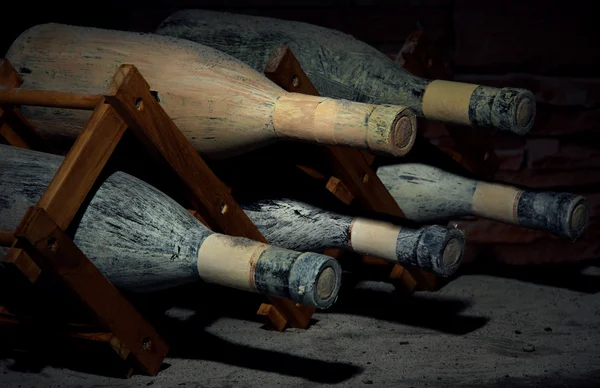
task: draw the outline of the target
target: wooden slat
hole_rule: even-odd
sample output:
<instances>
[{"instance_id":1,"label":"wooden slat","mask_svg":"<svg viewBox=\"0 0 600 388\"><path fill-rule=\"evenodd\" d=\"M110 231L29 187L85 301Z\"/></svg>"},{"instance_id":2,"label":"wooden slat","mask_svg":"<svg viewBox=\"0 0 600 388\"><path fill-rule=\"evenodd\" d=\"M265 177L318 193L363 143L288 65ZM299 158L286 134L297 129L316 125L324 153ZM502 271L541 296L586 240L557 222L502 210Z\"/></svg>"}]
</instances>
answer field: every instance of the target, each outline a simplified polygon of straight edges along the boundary
<instances>
[{"instance_id":1,"label":"wooden slat","mask_svg":"<svg viewBox=\"0 0 600 388\"><path fill-rule=\"evenodd\" d=\"M63 161L37 205L45 210L63 230L68 226L111 155L127 127L117 112L109 104L101 104L93 113L90 119Z\"/></svg>"},{"instance_id":2,"label":"wooden slat","mask_svg":"<svg viewBox=\"0 0 600 388\"><path fill-rule=\"evenodd\" d=\"M35 283L39 277L41 273L41 269L31 258L24 250L20 248L12 247L5 256L1 260L2 265L8 265L12 266L21 272L26 279L31 283Z\"/></svg>"},{"instance_id":3,"label":"wooden slat","mask_svg":"<svg viewBox=\"0 0 600 388\"><path fill-rule=\"evenodd\" d=\"M11 246L14 240L13 230L8 230L0 229L0 246Z\"/></svg>"},{"instance_id":4,"label":"wooden slat","mask_svg":"<svg viewBox=\"0 0 600 388\"><path fill-rule=\"evenodd\" d=\"M115 87L109 91L108 100L121 115L141 142L149 149L182 180L192 193L199 212L213 230L226 232L231 235L247 237L257 241L266 242L265 238L261 235L241 208L232 198L223 182L212 172L193 147L151 95L149 86L135 67L123 64L115 77ZM139 99L140 110L135 106Z\"/></svg>"},{"instance_id":5,"label":"wooden slat","mask_svg":"<svg viewBox=\"0 0 600 388\"><path fill-rule=\"evenodd\" d=\"M21 86L23 82L23 80L15 69L9 61L3 58L0 58L0 79L2 82L0 85L1 86L13 88Z\"/></svg>"},{"instance_id":6,"label":"wooden slat","mask_svg":"<svg viewBox=\"0 0 600 388\"><path fill-rule=\"evenodd\" d=\"M73 107L73 101L80 107L93 105L96 109L64 160L36 207L30 209L15 232L18 239L1 262L17 269L32 282L36 281L43 267L62 278L87 307L96 314L109 333L84 334L79 338L107 342L124 360L131 354L135 363L143 373L156 375L168 351L167 346L157 333L72 242L64 232L99 175L127 127L112 107L103 103L103 96L96 96L92 99L84 95L78 100L69 101L74 95L31 92L24 94L35 102L50 98L68 97L57 102L51 102L44 105ZM9 113L14 113L11 128L27 131L29 126L17 110L13 109ZM3 66L1 71L5 72L13 66ZM133 368L127 367L127 376L131 375ZM35 131L30 128L35 140Z\"/></svg>"},{"instance_id":7,"label":"wooden slat","mask_svg":"<svg viewBox=\"0 0 600 388\"><path fill-rule=\"evenodd\" d=\"M38 90L23 89L17 88L10 88L8 89L0 89L0 104L24 105L35 106L74 109L93 110L103 99L103 95L84 94L80 94L65 92Z\"/></svg>"},{"instance_id":8,"label":"wooden slat","mask_svg":"<svg viewBox=\"0 0 600 388\"><path fill-rule=\"evenodd\" d=\"M0 136L5 140L7 144L17 147L27 149L31 149L31 147L13 128L9 125L1 121L0 128ZM1 107L0 109L0 118L5 113Z\"/></svg>"},{"instance_id":9,"label":"wooden slat","mask_svg":"<svg viewBox=\"0 0 600 388\"><path fill-rule=\"evenodd\" d=\"M281 314L274 306L269 304L263 303L259 308L257 315L264 316L265 324L278 331L282 331L286 328L287 320Z\"/></svg>"},{"instance_id":10,"label":"wooden slat","mask_svg":"<svg viewBox=\"0 0 600 388\"><path fill-rule=\"evenodd\" d=\"M265 76L285 90L291 92L318 96L319 93L303 70L290 49L286 46L276 46L266 64L264 72Z\"/></svg>"},{"instance_id":11,"label":"wooden slat","mask_svg":"<svg viewBox=\"0 0 600 388\"><path fill-rule=\"evenodd\" d=\"M49 148L37 135L34 129L22 115L19 110L9 105L3 107L0 103L0 136L7 144L18 147L28 149L35 149L41 151L47 151ZM23 80L8 60L0 59L0 87L17 88L22 84Z\"/></svg>"},{"instance_id":12,"label":"wooden slat","mask_svg":"<svg viewBox=\"0 0 600 388\"><path fill-rule=\"evenodd\" d=\"M85 256L61 228L44 209L31 206L14 234L24 245L25 249L41 268L49 267L72 289L76 291L79 298L96 316L129 350L140 369L151 375L156 375L168 350L167 346L157 333L131 305L126 299Z\"/></svg>"},{"instance_id":13,"label":"wooden slat","mask_svg":"<svg viewBox=\"0 0 600 388\"><path fill-rule=\"evenodd\" d=\"M107 99L121 115L141 142L184 183L191 194L191 201L202 218L211 229L235 236L246 237L256 241L268 242L229 193L229 189L211 170L150 93L150 87L134 66L122 65L115 76ZM297 327L307 327L314 308L298 305L288 299L269 297L270 301L287 320L290 325Z\"/></svg>"},{"instance_id":14,"label":"wooden slat","mask_svg":"<svg viewBox=\"0 0 600 388\"><path fill-rule=\"evenodd\" d=\"M377 212L384 213L399 217L404 217L404 213L368 163L357 150L349 149L338 147L327 147L331 166L335 175L344 182L347 187L360 203L363 208Z\"/></svg>"},{"instance_id":15,"label":"wooden slat","mask_svg":"<svg viewBox=\"0 0 600 388\"><path fill-rule=\"evenodd\" d=\"M348 206L353 201L354 197L351 192L341 180L334 176L331 176L327 182L325 187L340 200Z\"/></svg>"}]
</instances>

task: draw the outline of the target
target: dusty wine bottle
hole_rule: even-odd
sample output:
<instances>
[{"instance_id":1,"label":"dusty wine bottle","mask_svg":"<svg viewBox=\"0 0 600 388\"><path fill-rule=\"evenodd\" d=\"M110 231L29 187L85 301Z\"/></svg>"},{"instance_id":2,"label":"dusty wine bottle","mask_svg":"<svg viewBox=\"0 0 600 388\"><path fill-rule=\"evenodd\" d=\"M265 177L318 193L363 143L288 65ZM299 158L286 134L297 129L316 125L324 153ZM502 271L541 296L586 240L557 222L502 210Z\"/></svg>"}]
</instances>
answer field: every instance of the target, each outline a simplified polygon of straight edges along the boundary
<instances>
[{"instance_id":1,"label":"dusty wine bottle","mask_svg":"<svg viewBox=\"0 0 600 388\"><path fill-rule=\"evenodd\" d=\"M421 268L445 277L451 276L461 265L464 249L464 238L462 232L457 229L449 229L434 225L416 229L365 218L347 216L320 209L303 202L285 198L281 199L260 200L241 205L245 212L271 245L298 251L319 251L329 248L342 248L378 257L394 263ZM63 158L53 155L36 153L34 158L28 151L17 159L15 150L11 153L0 156L0 164L17 171L26 167L36 179L36 188L32 192L41 193L49 183ZM22 202L18 209L13 204L9 214L17 215L23 213L28 203L32 204L37 201L32 197L27 203ZM8 222L11 226L19 221L18 216ZM28 182L33 179L29 177L23 181ZM11 187L16 187L16 183L10 183ZM23 167L17 169L17 162Z\"/></svg>"},{"instance_id":2,"label":"dusty wine bottle","mask_svg":"<svg viewBox=\"0 0 600 388\"><path fill-rule=\"evenodd\" d=\"M397 104L411 107L420 117L456 124L494 128L519 134L527 133L533 125L536 110L534 96L529 90L513 88L496 88L473 84L419 78L412 75L375 48L348 35L335 30L305 23L254 16L202 10L179 10L165 19L157 29L158 34L184 38L219 50L235 57L262 72L275 46L284 45L289 46L306 73L321 95L374 104Z\"/></svg>"},{"instance_id":3,"label":"dusty wine bottle","mask_svg":"<svg viewBox=\"0 0 600 388\"><path fill-rule=\"evenodd\" d=\"M575 240L581 236L587 227L589 216L589 206L587 200L582 196L561 192L537 192L521 189L505 184L483 182L454 175L435 167L413 163L399 164L378 167L377 174L408 218L420 222L424 222L446 218L471 215L501 221L551 233L557 236Z\"/></svg>"},{"instance_id":4,"label":"dusty wine bottle","mask_svg":"<svg viewBox=\"0 0 600 388\"><path fill-rule=\"evenodd\" d=\"M156 291L195 281L199 278L207 282L257 293L288 298L304 305L326 308L335 303L341 280L341 268L334 258L316 253L302 253L257 242L249 239L213 233L168 196L142 181L122 172L116 172L103 182L85 209L74 235L74 242L116 287L135 292ZM35 205L50 182L62 161L62 157L0 144L0 229L14 230L29 206Z\"/></svg>"},{"instance_id":5,"label":"dusty wine bottle","mask_svg":"<svg viewBox=\"0 0 600 388\"><path fill-rule=\"evenodd\" d=\"M420 268L444 277L454 274L462 261L465 243L462 231L433 225L417 229L395 225L391 223L359 217L354 218L320 209L305 203L288 199L269 199L241 205L245 212L271 244L295 250L323 250L329 248L337 248L348 249L362 254L371 255L391 262Z\"/></svg>"},{"instance_id":6,"label":"dusty wine bottle","mask_svg":"<svg viewBox=\"0 0 600 388\"><path fill-rule=\"evenodd\" d=\"M13 43L6 56L21 73L24 80L22 88L93 94L103 94L121 64L134 64L157 94L160 104L199 152L210 157L226 157L247 151L283 138L368 149L376 152L399 156L405 155L413 145L416 134L416 118L411 110L401 106L375 105L286 92L261 74L235 58L211 48L187 40L164 36L57 24L44 24L35 26L22 33ZM74 138L90 116L90 112L42 107L23 106L22 111L40 130L41 135Z\"/></svg>"}]
</instances>

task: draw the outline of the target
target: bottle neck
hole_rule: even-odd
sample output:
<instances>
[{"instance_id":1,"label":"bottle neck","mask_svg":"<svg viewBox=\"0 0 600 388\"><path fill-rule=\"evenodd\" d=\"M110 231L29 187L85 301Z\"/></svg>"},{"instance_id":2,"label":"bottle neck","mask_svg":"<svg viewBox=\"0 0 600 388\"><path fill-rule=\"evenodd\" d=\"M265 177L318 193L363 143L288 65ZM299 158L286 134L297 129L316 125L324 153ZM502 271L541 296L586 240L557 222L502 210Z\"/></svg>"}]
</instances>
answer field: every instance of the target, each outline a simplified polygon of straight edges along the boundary
<instances>
[{"instance_id":1,"label":"bottle neck","mask_svg":"<svg viewBox=\"0 0 600 388\"><path fill-rule=\"evenodd\" d=\"M407 108L400 106L381 106L293 93L286 93L281 96L276 103L273 118L273 125L278 136L298 139L324 144L350 146L403 157L412 147L416 136L416 116Z\"/></svg>"}]
</instances>

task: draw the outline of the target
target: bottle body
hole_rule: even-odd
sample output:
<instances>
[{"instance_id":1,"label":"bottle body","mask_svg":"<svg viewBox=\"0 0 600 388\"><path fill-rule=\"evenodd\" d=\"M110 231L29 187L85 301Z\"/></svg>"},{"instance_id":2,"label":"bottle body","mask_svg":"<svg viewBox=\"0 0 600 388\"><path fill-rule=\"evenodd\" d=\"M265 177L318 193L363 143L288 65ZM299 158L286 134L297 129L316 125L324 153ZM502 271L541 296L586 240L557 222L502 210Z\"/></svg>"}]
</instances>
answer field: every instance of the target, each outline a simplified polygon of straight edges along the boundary
<instances>
[{"instance_id":1,"label":"bottle body","mask_svg":"<svg viewBox=\"0 0 600 388\"><path fill-rule=\"evenodd\" d=\"M589 205L583 196L559 192L536 192L503 184L484 182L455 175L434 167L415 163L380 166L376 173L409 219L422 222L472 215L548 232L557 236L575 240L583 234L587 226L589 218Z\"/></svg>"},{"instance_id":2,"label":"bottle body","mask_svg":"<svg viewBox=\"0 0 600 388\"><path fill-rule=\"evenodd\" d=\"M450 276L457 271L462 261L464 249L464 238L462 232L456 229L449 229L434 225L415 229L377 220L338 214L298 201L283 198L256 201L249 204L241 204L244 211L270 243L290 249L305 251L320 251L330 248L338 248L350 250L362 254L374 256L396 264L417 267L444 277Z\"/></svg>"},{"instance_id":3,"label":"bottle body","mask_svg":"<svg viewBox=\"0 0 600 388\"><path fill-rule=\"evenodd\" d=\"M213 233L173 200L155 188L136 178L122 172L116 172L104 181L83 211L72 240L104 275L117 287L136 292L157 291L200 280L252 292L292 299L299 303L324 308L331 306L335 301L341 280L341 269L336 261L325 255L297 252L242 238ZM28 207L36 204L50 182L63 159L59 156L0 145L0 229L14 230Z\"/></svg>"},{"instance_id":4,"label":"bottle body","mask_svg":"<svg viewBox=\"0 0 600 388\"><path fill-rule=\"evenodd\" d=\"M20 88L64 91L77 93L104 94L116 71L123 64L134 64L156 93L158 101L178 127L200 153L214 157L225 157L249 151L282 138L289 138L328 144L337 144L369 149L399 156L407 153L414 141L416 123L414 113L403 107L383 107L346 101L340 101L325 97L298 95L284 91L261 74L238 60L215 49L182 39L156 35L54 24L43 24L31 28L17 37L6 56L16 68L21 69L24 82ZM75 138L90 116L90 112L40 107L23 107L22 112L38 128L42 136Z\"/></svg>"},{"instance_id":5,"label":"bottle body","mask_svg":"<svg viewBox=\"0 0 600 388\"><path fill-rule=\"evenodd\" d=\"M188 39L224 51L262 72L275 46L284 45L290 47L306 73L321 95L374 104L391 104L408 106L422 117L456 124L488 127L523 134L531 129L535 115L535 98L529 90L511 88L495 88L471 84L424 79L412 75L374 48L346 34L330 29L305 23L253 16L203 10L182 10L176 12L163 21L157 30L158 34Z\"/></svg>"}]
</instances>

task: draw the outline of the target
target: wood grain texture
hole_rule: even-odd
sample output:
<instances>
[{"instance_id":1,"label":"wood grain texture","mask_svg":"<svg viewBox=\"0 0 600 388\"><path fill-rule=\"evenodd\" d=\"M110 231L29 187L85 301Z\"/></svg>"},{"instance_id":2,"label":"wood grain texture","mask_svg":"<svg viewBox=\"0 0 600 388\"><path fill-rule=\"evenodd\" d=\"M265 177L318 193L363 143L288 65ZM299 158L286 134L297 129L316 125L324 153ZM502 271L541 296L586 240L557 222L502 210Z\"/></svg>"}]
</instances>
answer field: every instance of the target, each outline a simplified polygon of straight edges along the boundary
<instances>
[{"instance_id":1,"label":"wood grain texture","mask_svg":"<svg viewBox=\"0 0 600 388\"><path fill-rule=\"evenodd\" d=\"M0 58L0 79L4 83L0 86L13 88L21 86L23 82L22 78L20 77L18 73L14 68L11 63L4 58Z\"/></svg>"},{"instance_id":2,"label":"wood grain texture","mask_svg":"<svg viewBox=\"0 0 600 388\"><path fill-rule=\"evenodd\" d=\"M92 116L57 171L55 176L38 202L37 206L44 209L57 224L64 230L70 223L82 202L89 192L99 174L125 131L127 126L111 106L103 103L93 112Z\"/></svg>"},{"instance_id":3,"label":"wood grain texture","mask_svg":"<svg viewBox=\"0 0 600 388\"><path fill-rule=\"evenodd\" d=\"M264 69L273 48L277 45L286 45L293 50L301 65L321 95L375 104L394 104L410 107L420 116L424 115L423 104L430 81L412 75L374 48L341 32L310 24L276 19L203 10L182 10L171 15L157 28L157 33L189 39L227 53L247 63L256 69ZM535 113L535 103L532 93L522 89L498 89L479 86L476 91L466 97L467 103L460 113L473 125L495 128L520 134L526 133L531 127ZM428 96L440 105L449 105L454 99L454 92L444 92ZM436 119L452 120L453 116L435 115ZM461 86L457 83L452 83L456 88Z\"/></svg>"},{"instance_id":4,"label":"wood grain texture","mask_svg":"<svg viewBox=\"0 0 600 388\"><path fill-rule=\"evenodd\" d=\"M115 77L115 81L109 91L109 101L116 107L123 118L128 118L129 125L139 140L162 162L168 165L173 172L183 181L192 194L191 200L197 204L202 217L212 229L220 230L232 235L247 237L258 241L267 242L253 225L229 193L228 188L217 178L165 112L159 108L158 103L151 95L149 86L134 66L122 66ZM211 187L210 191L203 190L204 187ZM139 110L135 105L139 100Z\"/></svg>"},{"instance_id":5,"label":"wood grain texture","mask_svg":"<svg viewBox=\"0 0 600 388\"><path fill-rule=\"evenodd\" d=\"M0 103L0 140L8 144L22 148L35 149L42 151L48 151L49 147L39 137L33 128L16 107L8 106L4 106ZM18 88L24 82L16 70L8 60L4 59L0 59L0 87L13 88Z\"/></svg>"},{"instance_id":6,"label":"wood grain texture","mask_svg":"<svg viewBox=\"0 0 600 388\"><path fill-rule=\"evenodd\" d=\"M11 246L14 240L13 230L4 229L0 229L0 246L4 246L8 247Z\"/></svg>"},{"instance_id":7,"label":"wood grain texture","mask_svg":"<svg viewBox=\"0 0 600 388\"><path fill-rule=\"evenodd\" d=\"M72 241L50 217L42 208L31 208L26 214L23 221L15 231L15 235L22 241L27 240L41 256L34 256L35 263L42 263L46 260L52 262L53 270L72 288L78 290L78 295L99 320L124 343L134 356L134 362L145 372L151 375L156 375L168 351L168 347L158 334L129 303L121 293L107 281L97 267L91 263ZM98 298L99 289L103 293L104 298ZM114 314L116 309L120 314Z\"/></svg>"},{"instance_id":8,"label":"wood grain texture","mask_svg":"<svg viewBox=\"0 0 600 388\"><path fill-rule=\"evenodd\" d=\"M12 247L10 248L0 248L0 252L1 262L6 268L12 266L16 269L31 283L35 283L41 274L41 269L33 259L21 248Z\"/></svg>"},{"instance_id":9,"label":"wood grain texture","mask_svg":"<svg viewBox=\"0 0 600 388\"><path fill-rule=\"evenodd\" d=\"M103 95L95 95L74 93L55 91L49 91L39 90L41 91L14 88L8 89L0 89L0 103L5 103L15 105L24 105L56 108L71 109L93 110L103 99Z\"/></svg>"},{"instance_id":10,"label":"wood grain texture","mask_svg":"<svg viewBox=\"0 0 600 388\"><path fill-rule=\"evenodd\" d=\"M152 89L158 92L158 99L168 114L200 153L217 157L223 157L248 151L282 138L305 139L313 130L304 121L290 120L276 124L274 117L277 106L290 95L269 81L262 75L236 59L213 49L186 40L156 35L52 24L34 26L22 34L9 49L7 56L16 67L28 68L28 72L22 74L24 80L23 89L57 90L67 92L89 94L104 94L112 76L121 64L134 64L148 81ZM330 117L335 128L340 128L338 143L384 150L393 154L406 152L406 147L399 147L386 133L395 133L399 114L389 114L375 127L361 111L377 107L354 102L343 102L344 114ZM78 129L89 116L84 112L70 110L57 113L53 108L27 107L22 111L37 127L43 128L44 136L76 137ZM287 103L281 110L305 106L300 103ZM315 115L316 105L305 113ZM323 99L315 98L311 101L317 103Z\"/></svg>"}]
</instances>

